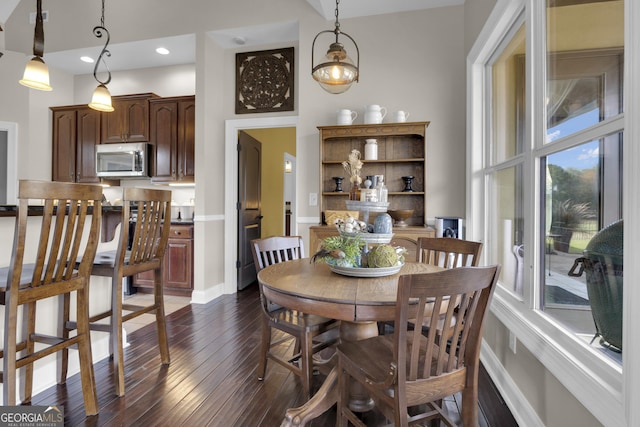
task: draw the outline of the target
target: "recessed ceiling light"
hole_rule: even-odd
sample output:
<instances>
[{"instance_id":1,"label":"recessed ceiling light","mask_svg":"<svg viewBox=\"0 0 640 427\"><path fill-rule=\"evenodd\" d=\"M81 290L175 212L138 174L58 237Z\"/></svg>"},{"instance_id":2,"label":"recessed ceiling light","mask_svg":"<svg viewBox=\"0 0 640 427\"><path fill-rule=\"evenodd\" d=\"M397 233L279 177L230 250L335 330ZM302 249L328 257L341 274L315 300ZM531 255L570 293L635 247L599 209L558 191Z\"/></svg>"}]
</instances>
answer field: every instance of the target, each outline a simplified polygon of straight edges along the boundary
<instances>
[{"instance_id":1,"label":"recessed ceiling light","mask_svg":"<svg viewBox=\"0 0 640 427\"><path fill-rule=\"evenodd\" d=\"M156 51L158 54L165 55L169 54L170 52L169 50L163 47L160 47L156 49Z\"/></svg>"},{"instance_id":2,"label":"recessed ceiling light","mask_svg":"<svg viewBox=\"0 0 640 427\"><path fill-rule=\"evenodd\" d=\"M83 56L80 58L83 62L90 63L94 63L94 59L88 56Z\"/></svg>"},{"instance_id":3,"label":"recessed ceiling light","mask_svg":"<svg viewBox=\"0 0 640 427\"><path fill-rule=\"evenodd\" d=\"M242 36L236 36L232 39L235 44L240 45L244 45L246 42L246 38Z\"/></svg>"}]
</instances>

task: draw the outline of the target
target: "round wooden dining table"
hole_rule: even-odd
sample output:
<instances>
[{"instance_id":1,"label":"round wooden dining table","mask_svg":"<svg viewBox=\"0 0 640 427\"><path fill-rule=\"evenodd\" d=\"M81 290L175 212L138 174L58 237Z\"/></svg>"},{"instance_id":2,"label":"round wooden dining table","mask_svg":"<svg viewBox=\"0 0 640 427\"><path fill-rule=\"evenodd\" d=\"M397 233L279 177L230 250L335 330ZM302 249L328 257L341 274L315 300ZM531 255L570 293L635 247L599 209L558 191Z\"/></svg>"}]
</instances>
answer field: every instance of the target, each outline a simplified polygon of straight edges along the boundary
<instances>
[{"instance_id":1,"label":"round wooden dining table","mask_svg":"<svg viewBox=\"0 0 640 427\"><path fill-rule=\"evenodd\" d=\"M303 312L341 320L340 333L341 340L352 341L365 339L378 334L377 321L394 320L398 279L400 275L426 273L441 271L441 267L421 263L409 262L405 263L398 273L381 277L354 277L334 273L326 263L312 263L308 258L270 265L257 274L265 297L276 304ZM337 401L337 374L335 366L328 374L321 387L312 398L300 407L288 409L281 426L302 426L332 407ZM363 411L371 409L371 402L361 397L353 398L353 391L351 404Z\"/></svg>"}]
</instances>

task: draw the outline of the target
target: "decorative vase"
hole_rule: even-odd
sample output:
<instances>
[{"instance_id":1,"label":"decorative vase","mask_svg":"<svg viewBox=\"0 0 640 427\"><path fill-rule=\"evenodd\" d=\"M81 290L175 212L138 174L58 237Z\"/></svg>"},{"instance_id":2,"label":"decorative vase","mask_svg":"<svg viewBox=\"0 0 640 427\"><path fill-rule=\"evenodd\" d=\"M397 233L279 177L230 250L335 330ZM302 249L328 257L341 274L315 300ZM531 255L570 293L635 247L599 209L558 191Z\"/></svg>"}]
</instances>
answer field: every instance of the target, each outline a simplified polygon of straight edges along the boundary
<instances>
[{"instance_id":1,"label":"decorative vase","mask_svg":"<svg viewBox=\"0 0 640 427\"><path fill-rule=\"evenodd\" d=\"M341 176L337 176L332 178L335 182L336 186L334 190L334 192L343 192L342 186L342 182L344 178Z\"/></svg>"},{"instance_id":2,"label":"decorative vase","mask_svg":"<svg viewBox=\"0 0 640 427\"><path fill-rule=\"evenodd\" d=\"M401 191L406 192L411 192L415 191L412 188L412 181L414 178L414 176L403 176L402 178L404 182L405 186L405 188Z\"/></svg>"},{"instance_id":3,"label":"decorative vase","mask_svg":"<svg viewBox=\"0 0 640 427\"><path fill-rule=\"evenodd\" d=\"M381 213L375 218L374 223L374 233L385 234L392 234L392 219L390 215L386 213Z\"/></svg>"},{"instance_id":4,"label":"decorative vase","mask_svg":"<svg viewBox=\"0 0 640 427\"><path fill-rule=\"evenodd\" d=\"M360 184L356 182L357 183L352 183L349 195L349 199L352 200L356 201L360 201Z\"/></svg>"}]
</instances>

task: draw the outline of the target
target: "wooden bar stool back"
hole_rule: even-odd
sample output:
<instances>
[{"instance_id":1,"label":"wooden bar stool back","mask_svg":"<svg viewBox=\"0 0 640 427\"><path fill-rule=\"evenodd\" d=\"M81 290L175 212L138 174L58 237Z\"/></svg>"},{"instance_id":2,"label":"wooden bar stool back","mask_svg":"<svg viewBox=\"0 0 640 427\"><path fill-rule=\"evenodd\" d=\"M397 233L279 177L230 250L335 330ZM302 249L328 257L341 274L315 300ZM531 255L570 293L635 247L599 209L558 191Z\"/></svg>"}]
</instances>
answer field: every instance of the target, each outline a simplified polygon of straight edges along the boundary
<instances>
[{"instance_id":1,"label":"wooden bar stool back","mask_svg":"<svg viewBox=\"0 0 640 427\"><path fill-rule=\"evenodd\" d=\"M123 323L146 313L155 314L159 348L162 364L170 364L169 348L165 320L162 274L163 259L169 235L170 225L171 191L154 189L124 188L123 193L122 225L117 250L97 253L91 275L111 277L112 295L111 310L91 316L91 329L110 333L110 346L113 353L115 393L119 396L125 395L124 373ZM147 306L142 306L123 303L123 291L122 286L123 278L147 271L154 271L153 303ZM61 378L66 378L67 355L63 353L62 368ZM76 327L75 322L67 321L67 333ZM135 225L130 236L129 224L130 218L135 218ZM110 317L109 325L98 321Z\"/></svg>"},{"instance_id":2,"label":"wooden bar stool back","mask_svg":"<svg viewBox=\"0 0 640 427\"><path fill-rule=\"evenodd\" d=\"M313 368L313 354L337 342L339 330L339 321L320 316L312 315L293 310L273 304L265 298L262 286L259 282L262 308L262 335L260 359L258 369L258 379L262 381L265 377L267 358L287 368L301 379L304 394L308 399L311 395L311 387ZM302 238L298 236L277 236L250 241L255 265L258 272L269 265L304 258L304 247ZM295 338L293 356L284 355L280 347L282 343ZM279 339L272 341L272 334L273 330L284 332L283 336ZM327 333L325 339L314 341L318 336Z\"/></svg>"},{"instance_id":3,"label":"wooden bar stool back","mask_svg":"<svg viewBox=\"0 0 640 427\"><path fill-rule=\"evenodd\" d=\"M11 262L9 267L0 269L0 301L5 307L4 325L3 368L3 405L15 405L17 374L19 369L24 368L21 378L23 392L22 403L29 403L32 397L33 365L36 360L76 345L79 352L80 371L86 415L96 415L98 410L89 328L88 289L91 269L100 235L102 186L53 182L19 181L18 204ZM36 315L43 307L36 304L46 299L63 295L67 298L75 290L77 297L77 334L72 337L60 333L62 329L62 316L57 337L44 330L57 324L47 319L36 322ZM29 199L44 200L42 216L28 216ZM29 257L29 244L39 239L34 263L25 263L25 257ZM18 307L22 309L22 324L19 329Z\"/></svg>"},{"instance_id":4,"label":"wooden bar stool back","mask_svg":"<svg viewBox=\"0 0 640 427\"><path fill-rule=\"evenodd\" d=\"M398 427L416 423L424 426L427 420L441 418L447 426L453 427L457 425L444 414L439 404L443 398L462 391L462 426L478 426L478 378L479 360L484 321L500 270L499 266L486 267L464 267L432 273L399 276L394 333L357 341L342 342L338 347L339 397L337 426L346 426L348 421L357 426L365 426L349 407L349 383L355 380L367 390L382 413ZM441 342L437 331L433 328L425 333L411 325L410 319L417 319L421 324L425 311L425 305L431 302L436 305L431 315L431 322L436 323L441 306L447 306L443 333L452 337L448 342ZM460 300L459 306L455 307L446 301ZM416 408L410 414L407 408Z\"/></svg>"}]
</instances>

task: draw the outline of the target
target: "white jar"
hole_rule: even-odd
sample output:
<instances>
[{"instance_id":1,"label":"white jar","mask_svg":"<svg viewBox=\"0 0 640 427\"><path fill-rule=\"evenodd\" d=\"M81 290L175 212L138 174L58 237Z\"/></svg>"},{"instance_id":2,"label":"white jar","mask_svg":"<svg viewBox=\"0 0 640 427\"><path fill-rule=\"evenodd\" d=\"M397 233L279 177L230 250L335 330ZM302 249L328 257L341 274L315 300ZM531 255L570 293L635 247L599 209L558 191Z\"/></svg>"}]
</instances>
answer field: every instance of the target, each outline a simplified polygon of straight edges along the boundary
<instances>
[{"instance_id":1,"label":"white jar","mask_svg":"<svg viewBox=\"0 0 640 427\"><path fill-rule=\"evenodd\" d=\"M377 160L378 158L378 151L377 140L375 139L366 139L365 150L365 160Z\"/></svg>"}]
</instances>

